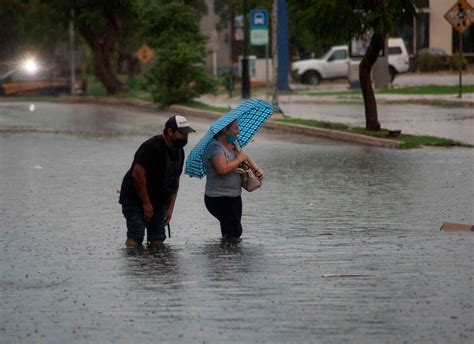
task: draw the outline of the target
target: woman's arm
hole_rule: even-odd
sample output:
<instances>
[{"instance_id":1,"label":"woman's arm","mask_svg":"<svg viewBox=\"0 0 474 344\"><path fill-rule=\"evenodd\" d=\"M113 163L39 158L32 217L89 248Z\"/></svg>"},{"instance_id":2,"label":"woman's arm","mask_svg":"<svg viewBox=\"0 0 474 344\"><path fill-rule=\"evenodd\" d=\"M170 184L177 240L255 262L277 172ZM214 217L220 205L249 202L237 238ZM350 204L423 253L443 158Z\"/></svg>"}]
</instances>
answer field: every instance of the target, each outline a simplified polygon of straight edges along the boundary
<instances>
[{"instance_id":1,"label":"woman's arm","mask_svg":"<svg viewBox=\"0 0 474 344\"><path fill-rule=\"evenodd\" d=\"M213 156L211 160L214 167L219 175L224 176L234 172L243 161L247 160L248 156L247 154L241 151L242 152L238 152L235 159L229 162L224 155L217 155Z\"/></svg>"}]
</instances>

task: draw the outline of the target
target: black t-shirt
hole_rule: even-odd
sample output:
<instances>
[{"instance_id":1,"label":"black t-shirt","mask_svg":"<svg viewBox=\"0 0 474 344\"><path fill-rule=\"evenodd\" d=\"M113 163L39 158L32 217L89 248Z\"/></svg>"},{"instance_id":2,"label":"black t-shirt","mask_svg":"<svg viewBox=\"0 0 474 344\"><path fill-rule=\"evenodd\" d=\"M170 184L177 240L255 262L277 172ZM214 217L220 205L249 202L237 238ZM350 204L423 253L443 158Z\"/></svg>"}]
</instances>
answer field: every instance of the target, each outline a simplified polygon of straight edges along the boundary
<instances>
[{"instance_id":1,"label":"black t-shirt","mask_svg":"<svg viewBox=\"0 0 474 344\"><path fill-rule=\"evenodd\" d=\"M143 204L134 186L132 175L135 164L139 164L146 170L146 179L148 196L153 206L166 203L177 192L179 185L179 177L182 172L184 160L184 151L181 147L172 151L166 144L161 134L147 140L140 146L135 154L133 162L131 167L123 178L119 202L123 205L141 205Z\"/></svg>"}]
</instances>

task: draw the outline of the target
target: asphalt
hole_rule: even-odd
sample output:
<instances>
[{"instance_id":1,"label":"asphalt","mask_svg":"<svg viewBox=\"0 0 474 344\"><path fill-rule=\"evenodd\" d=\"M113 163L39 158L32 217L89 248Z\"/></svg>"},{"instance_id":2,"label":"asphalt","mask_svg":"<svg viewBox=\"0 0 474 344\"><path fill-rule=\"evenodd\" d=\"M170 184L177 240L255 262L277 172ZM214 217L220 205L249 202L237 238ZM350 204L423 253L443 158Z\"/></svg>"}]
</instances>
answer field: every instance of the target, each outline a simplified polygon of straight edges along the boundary
<instances>
[{"instance_id":1,"label":"asphalt","mask_svg":"<svg viewBox=\"0 0 474 344\"><path fill-rule=\"evenodd\" d=\"M441 95L410 95L376 94L378 106L378 117L383 128L401 131L405 134L434 136L452 139L463 143L474 144L474 93L464 93L460 99L457 94ZM288 92L280 94L278 98L278 104L282 114L275 114L274 118L283 116L341 123L351 126L365 127L364 107L361 95L356 93L338 94L327 94L333 92L347 91L350 87L345 80L323 81L319 86L308 86L300 84L291 84L291 89L304 92ZM331 130L270 121L266 123L265 127L278 132L325 138L387 148L400 148L401 141L377 138ZM409 73L397 76L391 87L396 88L436 85L459 85L459 74L444 72L428 74ZM131 99L78 97L58 98L55 102L103 104L118 106L127 105L155 111L162 109L159 104L141 100ZM206 94L195 100L211 106L223 107L231 109L239 105L244 100L234 93L235 96ZM213 119L219 117L222 113L196 109L185 106L172 105L168 110L188 116ZM265 95L265 91L260 88L253 92L252 97L272 102L271 97ZM463 75L463 85L474 85L474 71L472 70ZM20 132L25 128L18 128Z\"/></svg>"},{"instance_id":2,"label":"asphalt","mask_svg":"<svg viewBox=\"0 0 474 344\"><path fill-rule=\"evenodd\" d=\"M444 222L474 224L472 207L473 151L465 148L409 150L382 149L302 136L274 134L263 129L245 149L265 169L265 182L257 192L243 193L242 242L231 244L221 242L218 221L209 214L204 205L204 180L183 176L171 225L172 237L161 247L124 248L126 227L116 192L139 144L162 129L170 112L120 106L50 103L0 102L0 137L0 274L0 343L318 343L322 344L359 343L443 343L472 344L474 339L473 307L474 303L474 234L439 231ZM191 134L185 150L187 155L213 122L207 118L189 119L197 132Z\"/></svg>"}]
</instances>

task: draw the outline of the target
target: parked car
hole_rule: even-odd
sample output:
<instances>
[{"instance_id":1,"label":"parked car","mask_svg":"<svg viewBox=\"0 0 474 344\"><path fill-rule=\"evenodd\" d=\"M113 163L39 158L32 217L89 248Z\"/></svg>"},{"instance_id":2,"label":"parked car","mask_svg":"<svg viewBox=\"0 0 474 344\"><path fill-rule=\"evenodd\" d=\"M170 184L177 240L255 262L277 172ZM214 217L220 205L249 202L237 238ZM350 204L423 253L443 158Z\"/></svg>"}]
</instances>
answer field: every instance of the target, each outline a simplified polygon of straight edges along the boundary
<instances>
[{"instance_id":1,"label":"parked car","mask_svg":"<svg viewBox=\"0 0 474 344\"><path fill-rule=\"evenodd\" d=\"M421 57L425 55L431 56L439 59L440 67L443 69L449 69L450 67L449 55L443 49L439 48L423 48L425 49L421 49L416 53L415 58L415 65L417 69L420 69L418 65Z\"/></svg>"},{"instance_id":2,"label":"parked car","mask_svg":"<svg viewBox=\"0 0 474 344\"><path fill-rule=\"evenodd\" d=\"M294 80L299 81L303 83L315 85L319 84L322 79L347 78L349 71L348 65L350 60L347 45L333 46L321 59L314 59L302 60L292 63L291 74ZM409 67L409 56L402 38L389 38L388 42L389 54L388 59L391 82L398 73L403 73L408 71ZM354 59L352 62L358 63Z\"/></svg>"},{"instance_id":3,"label":"parked car","mask_svg":"<svg viewBox=\"0 0 474 344\"><path fill-rule=\"evenodd\" d=\"M34 95L38 94L43 95L55 95L70 94L70 79L65 77L55 77L51 70L39 70L34 73L29 73L22 69L14 69L16 70L11 70L0 77L0 95L6 96L29 95ZM87 87L87 81L78 79L75 83L75 94L85 94Z\"/></svg>"}]
</instances>

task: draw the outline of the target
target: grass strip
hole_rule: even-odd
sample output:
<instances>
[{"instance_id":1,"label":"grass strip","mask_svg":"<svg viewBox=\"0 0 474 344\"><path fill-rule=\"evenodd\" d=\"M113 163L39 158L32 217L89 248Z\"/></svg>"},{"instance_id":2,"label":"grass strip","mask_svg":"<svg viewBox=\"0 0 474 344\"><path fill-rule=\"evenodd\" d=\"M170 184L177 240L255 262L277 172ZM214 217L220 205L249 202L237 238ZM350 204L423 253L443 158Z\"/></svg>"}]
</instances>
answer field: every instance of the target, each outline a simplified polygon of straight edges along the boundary
<instances>
[{"instance_id":1,"label":"grass strip","mask_svg":"<svg viewBox=\"0 0 474 344\"><path fill-rule=\"evenodd\" d=\"M361 127L350 127L347 125L339 123L320 121L308 119L288 118L283 119L274 119L274 121L293 124L303 125L313 127L333 130L363 135L380 138L396 140L402 142L401 148L404 149L420 148L423 146L429 146L450 147L457 146L473 148L474 146L462 143L454 140L431 136L427 136L407 135L403 134L397 137L393 137L389 135L389 129L382 129L378 131L370 131Z\"/></svg>"},{"instance_id":2,"label":"grass strip","mask_svg":"<svg viewBox=\"0 0 474 344\"><path fill-rule=\"evenodd\" d=\"M459 94L459 86L450 86L430 85L427 86L415 87L409 87L389 89L378 91L375 93L382 94L390 94L413 95L430 95ZM474 85L467 85L462 87L462 93L474 93Z\"/></svg>"},{"instance_id":3,"label":"grass strip","mask_svg":"<svg viewBox=\"0 0 474 344\"><path fill-rule=\"evenodd\" d=\"M153 101L151 94L143 89L142 85L143 83L143 78L139 77L134 78L129 80L127 77L120 78L126 83L130 90L126 92L120 92L115 94L109 95L107 91L101 82L93 75L88 75L88 86L86 94L88 96L106 98L133 99L138 99L148 101Z\"/></svg>"},{"instance_id":4,"label":"grass strip","mask_svg":"<svg viewBox=\"0 0 474 344\"><path fill-rule=\"evenodd\" d=\"M210 111L214 112L225 113L229 112L231 110L229 108L213 106L207 105L207 104L195 101L190 101L192 102L188 102L180 104L178 105L181 105L200 110Z\"/></svg>"}]
</instances>

